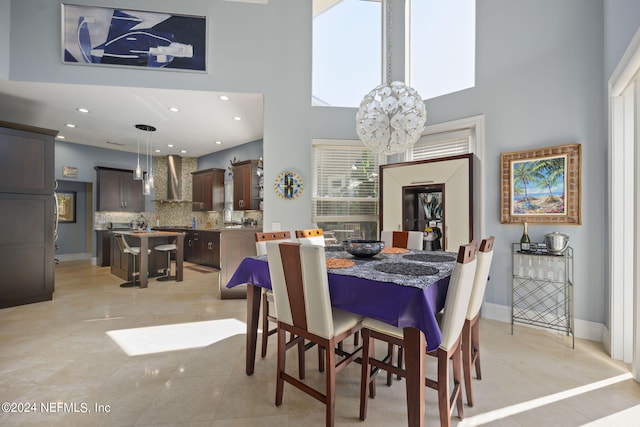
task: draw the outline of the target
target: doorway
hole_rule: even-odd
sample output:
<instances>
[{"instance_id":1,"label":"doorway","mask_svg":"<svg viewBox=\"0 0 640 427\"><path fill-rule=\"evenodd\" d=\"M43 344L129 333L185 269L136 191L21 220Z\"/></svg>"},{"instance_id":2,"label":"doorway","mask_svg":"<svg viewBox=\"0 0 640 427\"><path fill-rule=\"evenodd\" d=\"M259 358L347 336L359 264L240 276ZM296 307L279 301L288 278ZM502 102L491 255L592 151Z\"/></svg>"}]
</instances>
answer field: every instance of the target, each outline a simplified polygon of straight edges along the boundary
<instances>
[{"instance_id":1,"label":"doorway","mask_svg":"<svg viewBox=\"0 0 640 427\"><path fill-rule=\"evenodd\" d=\"M635 380L640 382L640 331L635 320L640 314L640 287L638 283L639 272L636 261L640 248L640 228L638 224L639 199L638 194L640 174L640 150L637 150L640 125L640 30L634 37L609 81L610 130L609 149L609 273L610 298L609 303L610 351L611 357L631 364Z\"/></svg>"}]
</instances>

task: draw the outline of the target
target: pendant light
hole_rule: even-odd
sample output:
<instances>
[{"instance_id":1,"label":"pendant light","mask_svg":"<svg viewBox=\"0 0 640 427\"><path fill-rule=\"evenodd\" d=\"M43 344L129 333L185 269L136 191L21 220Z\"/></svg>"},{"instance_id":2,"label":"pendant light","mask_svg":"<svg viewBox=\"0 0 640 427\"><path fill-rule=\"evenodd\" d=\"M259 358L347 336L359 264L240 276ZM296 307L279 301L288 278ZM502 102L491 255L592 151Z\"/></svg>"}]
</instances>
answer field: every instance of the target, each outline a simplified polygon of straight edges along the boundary
<instances>
[{"instance_id":1,"label":"pendant light","mask_svg":"<svg viewBox=\"0 0 640 427\"><path fill-rule=\"evenodd\" d=\"M150 195L151 191L154 187L153 167L152 148L152 132L156 132L156 128L150 125L140 124L136 124L135 127L141 131L147 132L146 144L145 144L147 164L147 174L144 178L143 187L143 195Z\"/></svg>"},{"instance_id":2,"label":"pendant light","mask_svg":"<svg viewBox=\"0 0 640 427\"><path fill-rule=\"evenodd\" d=\"M139 125L134 126L138 129L137 136L137 163L136 167L134 171L134 180L142 180L143 178L143 172L140 163L140 128L137 126L141 126Z\"/></svg>"},{"instance_id":3,"label":"pendant light","mask_svg":"<svg viewBox=\"0 0 640 427\"><path fill-rule=\"evenodd\" d=\"M386 56L386 78L385 83L376 87L366 95L361 102L356 117L356 132L367 148L373 151L390 155L409 150L420 137L425 126L427 113L422 99L416 90L402 82L396 81L390 83L391 79L391 0L386 0L386 39L387 43Z\"/></svg>"}]
</instances>

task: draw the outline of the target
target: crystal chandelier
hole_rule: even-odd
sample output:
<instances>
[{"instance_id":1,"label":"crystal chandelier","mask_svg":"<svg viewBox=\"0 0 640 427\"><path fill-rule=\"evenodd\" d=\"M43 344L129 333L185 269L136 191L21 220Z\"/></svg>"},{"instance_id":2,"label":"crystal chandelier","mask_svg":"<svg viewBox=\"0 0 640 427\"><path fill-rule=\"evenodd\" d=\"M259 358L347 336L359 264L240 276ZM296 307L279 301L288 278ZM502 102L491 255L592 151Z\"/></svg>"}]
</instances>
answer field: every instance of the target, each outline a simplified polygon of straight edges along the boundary
<instances>
[{"instance_id":1,"label":"crystal chandelier","mask_svg":"<svg viewBox=\"0 0 640 427\"><path fill-rule=\"evenodd\" d=\"M399 153L410 149L420 137L425 126L427 113L422 99L416 90L402 82L396 81L390 83L391 75L391 0L386 1L387 16L386 25L387 56L386 83L376 87L366 95L361 102L356 117L356 132L367 148L387 155Z\"/></svg>"}]
</instances>

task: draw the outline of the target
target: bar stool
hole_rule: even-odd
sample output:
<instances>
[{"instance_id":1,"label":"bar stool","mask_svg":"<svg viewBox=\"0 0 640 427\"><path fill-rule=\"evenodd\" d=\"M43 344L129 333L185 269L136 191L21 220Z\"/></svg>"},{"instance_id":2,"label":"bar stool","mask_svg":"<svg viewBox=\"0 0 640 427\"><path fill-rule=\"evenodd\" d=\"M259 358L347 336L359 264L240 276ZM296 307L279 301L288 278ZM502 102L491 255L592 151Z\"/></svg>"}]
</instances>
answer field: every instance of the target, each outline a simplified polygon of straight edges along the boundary
<instances>
[{"instance_id":1,"label":"bar stool","mask_svg":"<svg viewBox=\"0 0 640 427\"><path fill-rule=\"evenodd\" d=\"M120 250L122 253L131 255L133 260L133 274L132 272L133 281L123 283L119 286L124 288L140 286L136 282L136 277L138 277L139 273L137 270L138 263L136 258L140 255L141 249L140 247L130 247L123 234L118 234L115 236L118 243ZM152 253L149 249L147 253Z\"/></svg>"},{"instance_id":2,"label":"bar stool","mask_svg":"<svg viewBox=\"0 0 640 427\"><path fill-rule=\"evenodd\" d=\"M168 244L156 245L153 249L159 252L166 252L167 256L167 262L166 275L162 276L157 279L159 281L165 281L176 280L176 276L171 276L171 254L176 253L177 249L176 243L172 243Z\"/></svg>"}]
</instances>

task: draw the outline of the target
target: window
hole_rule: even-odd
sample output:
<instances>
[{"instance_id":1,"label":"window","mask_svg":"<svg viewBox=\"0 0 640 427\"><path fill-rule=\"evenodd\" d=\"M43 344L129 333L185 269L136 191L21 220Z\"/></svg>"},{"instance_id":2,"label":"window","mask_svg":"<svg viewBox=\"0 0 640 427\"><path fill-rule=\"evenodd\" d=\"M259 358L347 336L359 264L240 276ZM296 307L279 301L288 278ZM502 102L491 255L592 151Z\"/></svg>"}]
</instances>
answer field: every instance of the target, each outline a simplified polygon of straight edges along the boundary
<instances>
[{"instance_id":1,"label":"window","mask_svg":"<svg viewBox=\"0 0 640 427\"><path fill-rule=\"evenodd\" d=\"M473 129L468 128L457 130L452 130L444 132L432 133L424 135L417 141L413 148L412 157L413 160L419 160L452 156L474 152L473 148L471 145L473 134Z\"/></svg>"},{"instance_id":2,"label":"window","mask_svg":"<svg viewBox=\"0 0 640 427\"><path fill-rule=\"evenodd\" d=\"M338 242L347 238L356 238L377 239L378 233L378 176L380 160L379 156L364 148L360 141L329 140L317 141L313 142L313 168L312 221L325 231L333 231Z\"/></svg>"},{"instance_id":3,"label":"window","mask_svg":"<svg viewBox=\"0 0 640 427\"><path fill-rule=\"evenodd\" d=\"M313 47L312 70L312 105L321 106L357 107L366 93L381 83L382 19L382 0L365 1L361 0L313 0Z\"/></svg>"},{"instance_id":4,"label":"window","mask_svg":"<svg viewBox=\"0 0 640 427\"><path fill-rule=\"evenodd\" d=\"M409 51L410 69L407 78L411 86L419 92L423 99L429 99L475 86L475 0L411 0L410 11Z\"/></svg>"},{"instance_id":5,"label":"window","mask_svg":"<svg viewBox=\"0 0 640 427\"><path fill-rule=\"evenodd\" d=\"M364 95L382 82L382 64L387 62L381 46L386 43L383 16L386 12L387 1L397 10L403 0L313 0L312 98L312 106L358 107ZM392 23L393 31L390 35L392 40L406 40L405 55L408 60L405 72L405 79L425 100L475 86L475 38L476 0L408 0L407 18L402 25ZM403 20L401 15L391 10L391 21L397 23ZM403 54L392 54L392 61L401 60Z\"/></svg>"}]
</instances>

